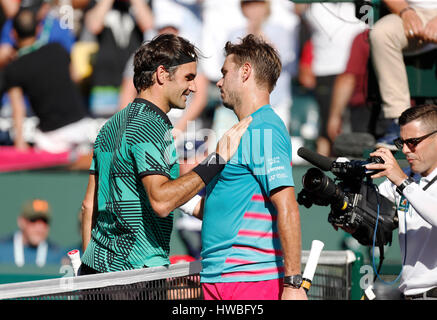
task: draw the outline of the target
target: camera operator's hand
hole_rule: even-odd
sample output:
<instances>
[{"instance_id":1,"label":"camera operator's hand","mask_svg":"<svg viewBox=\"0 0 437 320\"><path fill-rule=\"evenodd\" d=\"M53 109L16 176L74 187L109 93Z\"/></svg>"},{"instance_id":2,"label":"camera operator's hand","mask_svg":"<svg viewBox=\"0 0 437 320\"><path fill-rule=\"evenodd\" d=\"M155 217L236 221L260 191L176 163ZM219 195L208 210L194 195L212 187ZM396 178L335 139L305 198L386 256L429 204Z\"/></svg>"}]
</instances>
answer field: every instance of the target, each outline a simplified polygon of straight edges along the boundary
<instances>
[{"instance_id":1,"label":"camera operator's hand","mask_svg":"<svg viewBox=\"0 0 437 320\"><path fill-rule=\"evenodd\" d=\"M400 167L398 163L391 152L391 151L385 148L380 148L370 154L370 156L377 156L381 157L384 161L384 163L372 164L367 164L366 168L370 170L381 170L381 171L371 176L372 179L383 177L387 177L392 183L398 186L402 183L402 181L409 177L407 176Z\"/></svg>"}]
</instances>

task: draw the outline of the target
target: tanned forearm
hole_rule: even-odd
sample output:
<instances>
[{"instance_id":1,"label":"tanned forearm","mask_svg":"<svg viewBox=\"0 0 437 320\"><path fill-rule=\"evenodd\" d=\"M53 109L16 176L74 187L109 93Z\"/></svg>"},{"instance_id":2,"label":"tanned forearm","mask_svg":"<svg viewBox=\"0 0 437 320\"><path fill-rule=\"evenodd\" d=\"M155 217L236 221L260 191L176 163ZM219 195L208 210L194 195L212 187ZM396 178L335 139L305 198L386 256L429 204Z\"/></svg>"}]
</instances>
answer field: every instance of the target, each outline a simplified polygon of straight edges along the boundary
<instances>
[{"instance_id":1,"label":"tanned forearm","mask_svg":"<svg viewBox=\"0 0 437 320\"><path fill-rule=\"evenodd\" d=\"M270 198L278 213L277 219L278 231L283 253L284 265L284 275L289 276L296 275L301 273L301 230L298 206L296 201L293 187L277 188L272 193ZM294 300L307 299L306 293L302 287L298 288L294 288L289 286L284 286L281 298L283 300Z\"/></svg>"},{"instance_id":2,"label":"tanned forearm","mask_svg":"<svg viewBox=\"0 0 437 320\"><path fill-rule=\"evenodd\" d=\"M199 175L194 172L189 172L175 180L169 180L165 177L156 175L143 177L143 183L147 191L151 205L154 210L159 216L164 217L168 215L171 211L185 203L196 195L205 185Z\"/></svg>"},{"instance_id":3,"label":"tanned forearm","mask_svg":"<svg viewBox=\"0 0 437 320\"><path fill-rule=\"evenodd\" d=\"M284 257L284 274L289 276L301 273L301 229L299 212L297 204L291 199L294 199L294 192L286 189L293 189L290 187L282 190L283 195L276 194L272 196L272 201L278 213L277 220L279 236L280 239Z\"/></svg>"},{"instance_id":4,"label":"tanned forearm","mask_svg":"<svg viewBox=\"0 0 437 320\"><path fill-rule=\"evenodd\" d=\"M97 176L93 174L90 174L87 188L85 196L82 203L81 210L81 224L82 244L82 248L83 252L85 251L91 238L91 231L94 226L97 215L97 203L96 194Z\"/></svg>"},{"instance_id":5,"label":"tanned forearm","mask_svg":"<svg viewBox=\"0 0 437 320\"><path fill-rule=\"evenodd\" d=\"M405 8L409 6L408 5L407 1L401 0L384 0L384 2L388 8L392 13L399 14L400 11Z\"/></svg>"}]
</instances>

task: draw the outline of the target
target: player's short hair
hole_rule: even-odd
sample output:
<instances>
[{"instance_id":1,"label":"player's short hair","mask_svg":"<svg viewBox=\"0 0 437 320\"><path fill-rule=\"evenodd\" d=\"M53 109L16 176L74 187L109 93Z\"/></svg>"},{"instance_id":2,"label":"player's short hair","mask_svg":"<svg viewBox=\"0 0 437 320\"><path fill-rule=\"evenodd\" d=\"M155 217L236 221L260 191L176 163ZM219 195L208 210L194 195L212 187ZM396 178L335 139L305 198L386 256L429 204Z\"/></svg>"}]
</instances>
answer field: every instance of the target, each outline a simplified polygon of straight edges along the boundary
<instances>
[{"instance_id":1,"label":"player's short hair","mask_svg":"<svg viewBox=\"0 0 437 320\"><path fill-rule=\"evenodd\" d=\"M135 53L134 58L134 85L138 93L150 87L154 84L154 79L153 75L158 67L161 65L172 75L176 70L179 65L186 63L195 61L197 62L200 54L197 48L187 40L179 36L171 34L163 34L157 36L150 41L143 43Z\"/></svg>"},{"instance_id":2,"label":"player's short hair","mask_svg":"<svg viewBox=\"0 0 437 320\"><path fill-rule=\"evenodd\" d=\"M251 34L250 34L242 38L240 43L234 44L229 41L225 44L225 55L228 56L233 54L234 63L240 68L244 63L249 62L253 67L255 71L255 78L258 85L262 86L267 85L269 92L272 92L280 75L282 69L282 65L278 51L272 46L261 38Z\"/></svg>"},{"instance_id":3,"label":"player's short hair","mask_svg":"<svg viewBox=\"0 0 437 320\"><path fill-rule=\"evenodd\" d=\"M36 17L36 13L30 9L24 8L26 9L20 9L19 11L13 19L13 28L16 32L19 38L23 39L35 36L36 34L36 30L38 22Z\"/></svg>"},{"instance_id":4,"label":"player's short hair","mask_svg":"<svg viewBox=\"0 0 437 320\"><path fill-rule=\"evenodd\" d=\"M420 105L409 108L403 112L399 118L399 125L401 126L405 125L410 122L417 120L421 121L423 125L427 127L430 130L437 130L437 106L432 104L423 104L425 105Z\"/></svg>"}]
</instances>

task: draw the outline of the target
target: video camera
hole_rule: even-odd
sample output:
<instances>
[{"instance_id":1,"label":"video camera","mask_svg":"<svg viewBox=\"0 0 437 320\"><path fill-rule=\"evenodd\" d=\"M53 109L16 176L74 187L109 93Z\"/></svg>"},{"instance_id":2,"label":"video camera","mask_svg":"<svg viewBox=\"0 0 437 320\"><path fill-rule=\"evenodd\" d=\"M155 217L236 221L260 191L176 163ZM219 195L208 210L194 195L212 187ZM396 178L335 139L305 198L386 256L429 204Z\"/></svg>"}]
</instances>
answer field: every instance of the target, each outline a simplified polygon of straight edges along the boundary
<instances>
[{"instance_id":1,"label":"video camera","mask_svg":"<svg viewBox=\"0 0 437 320\"><path fill-rule=\"evenodd\" d=\"M372 183L370 176L378 171L368 171L365 166L370 163L385 163L381 157L371 157L365 161L340 158L335 161L305 148L298 149L298 155L318 167L309 169L303 177L303 189L298 195L297 202L309 209L313 204L321 206L331 206L331 210L328 216L328 222L336 226L352 230L352 235L361 244L367 246L375 245L381 247L392 242L392 231L398 227L398 221L395 204L377 192L376 188ZM337 184L321 171L331 171L337 178ZM377 228L375 242L373 240L376 224Z\"/></svg>"}]
</instances>

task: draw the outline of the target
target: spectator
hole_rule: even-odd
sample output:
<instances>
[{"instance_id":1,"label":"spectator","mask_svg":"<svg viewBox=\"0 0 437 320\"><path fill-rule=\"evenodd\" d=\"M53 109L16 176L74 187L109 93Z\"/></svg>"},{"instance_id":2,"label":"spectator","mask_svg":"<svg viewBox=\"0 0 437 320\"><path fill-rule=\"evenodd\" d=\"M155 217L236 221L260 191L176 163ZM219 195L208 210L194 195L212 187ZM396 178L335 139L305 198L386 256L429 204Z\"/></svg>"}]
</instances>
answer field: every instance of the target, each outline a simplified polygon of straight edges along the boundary
<instances>
[{"instance_id":1,"label":"spectator","mask_svg":"<svg viewBox=\"0 0 437 320\"><path fill-rule=\"evenodd\" d=\"M319 106L320 122L319 136L316 142L317 146L317 152L326 156L330 156L331 146L331 142L327 133L327 125L333 85L337 75L344 72L352 43L355 36L366 28L366 25L355 17L355 7L353 3L313 3L306 8L303 15L311 30L311 40L313 48L312 72L315 76L315 97ZM307 73L305 78L312 79Z\"/></svg>"},{"instance_id":2,"label":"spectator","mask_svg":"<svg viewBox=\"0 0 437 320\"><path fill-rule=\"evenodd\" d=\"M310 39L304 42L302 46L301 54L299 62L299 69L298 80L301 85L305 88L310 89L314 89L316 85L316 81L315 76L312 70L313 52L313 45Z\"/></svg>"},{"instance_id":3,"label":"spectator","mask_svg":"<svg viewBox=\"0 0 437 320\"><path fill-rule=\"evenodd\" d=\"M399 0L383 0L392 13L385 16L376 22L370 34L372 61L374 65L382 101L382 109L387 122L386 134L378 140L377 147L385 147L391 150L397 150L392 141L399 136L399 127L397 119L403 111L411 106L411 101L405 64L403 58L404 50L410 51L425 47L428 43L437 43L437 1Z\"/></svg>"},{"instance_id":4,"label":"spectator","mask_svg":"<svg viewBox=\"0 0 437 320\"><path fill-rule=\"evenodd\" d=\"M218 107L222 105L219 93L216 87L216 83L221 77L221 69L223 61L223 48L228 38L229 34L233 29L245 26L245 20L240 8L240 0L203 0L203 23L201 37L201 43L200 47L202 52L207 59L201 59L199 62L199 68L205 75L207 80L206 82L208 93L207 104L202 117L204 126L209 127L214 129L213 122L223 123L223 121L215 121L214 117ZM219 137L218 132L216 131L217 137Z\"/></svg>"},{"instance_id":5,"label":"spectator","mask_svg":"<svg viewBox=\"0 0 437 320\"><path fill-rule=\"evenodd\" d=\"M61 265L61 261L65 253L48 239L50 228L51 210L47 201L39 199L34 199L25 202L20 215L17 220L19 230L12 235L0 241L0 263L4 264L8 264L12 263L19 267L26 265L35 265L39 267L43 267L49 264L57 265Z\"/></svg>"},{"instance_id":6,"label":"spectator","mask_svg":"<svg viewBox=\"0 0 437 320\"><path fill-rule=\"evenodd\" d=\"M36 13L38 22L37 33L37 41L34 46L41 46L45 44L54 42L62 44L67 51L70 53L75 40L72 31L66 28L62 28L60 22L51 11L51 4L42 0L22 0L20 3L20 8L32 10ZM0 67L3 67L15 58L17 54L21 55L27 52L25 51L17 52L16 49L17 43L13 36L13 23L12 19L8 19L4 25L1 32L0 47Z\"/></svg>"},{"instance_id":7,"label":"spectator","mask_svg":"<svg viewBox=\"0 0 437 320\"><path fill-rule=\"evenodd\" d=\"M291 78L296 72L297 42L298 20L297 16L293 12L294 8L291 2L279 0L240 0L240 4L242 15L246 18L244 26L233 28L228 35L228 40L235 41L239 38L243 38L246 34L252 34L260 36L270 43L278 50L281 57L282 67L281 74L271 95L271 102L274 110L280 117L288 129L290 128L290 119L292 103ZM216 111L215 118L215 126L217 133L221 130L228 129L232 124L237 122L237 119L232 111L222 106Z\"/></svg>"},{"instance_id":8,"label":"spectator","mask_svg":"<svg viewBox=\"0 0 437 320\"><path fill-rule=\"evenodd\" d=\"M90 110L93 116L108 117L114 114L118 110L119 104L119 94L123 71L129 58L143 41L143 33L153 27L153 14L145 0L91 0L90 7L85 16L85 24L87 29L96 36L99 47L95 60L91 82L90 105Z\"/></svg>"},{"instance_id":9,"label":"spectator","mask_svg":"<svg viewBox=\"0 0 437 320\"><path fill-rule=\"evenodd\" d=\"M343 152L348 155L361 156L363 153L363 148L367 147L372 148L375 143L375 137L379 130L378 121L375 121L379 115L379 109L371 100L370 102L367 95L368 89L368 61L370 48L368 36L370 30L366 30L355 37L351 49L346 69L343 73L337 76L334 83L329 117L327 127L327 132L330 140L334 142L333 155L344 155ZM354 141L353 146L351 148L351 141Z\"/></svg>"},{"instance_id":10,"label":"spectator","mask_svg":"<svg viewBox=\"0 0 437 320\"><path fill-rule=\"evenodd\" d=\"M201 39L201 51L209 59L200 60L201 67L204 71L208 79L212 82L211 85L215 88L215 83L222 77L220 72L223 61L223 47L227 40L229 33L232 30L238 27L243 27L245 24L245 20L241 13L240 4L240 0L203 0L203 25Z\"/></svg>"},{"instance_id":11,"label":"spectator","mask_svg":"<svg viewBox=\"0 0 437 320\"><path fill-rule=\"evenodd\" d=\"M5 84L10 97L14 121L14 146L20 150L26 150L29 146L23 137L22 129L24 114L23 94L27 93L32 109L39 120L39 124L34 136L35 147L44 151L55 153L71 151L76 147L84 147L81 153L88 154L95 134L89 131L89 120L81 97L70 76L70 62L68 52L59 43L52 43L30 50L36 41L36 28L37 22L35 12L25 9L20 11L14 19L14 34L16 34L19 50L29 50L30 52L9 64L5 70Z\"/></svg>"},{"instance_id":12,"label":"spectator","mask_svg":"<svg viewBox=\"0 0 437 320\"><path fill-rule=\"evenodd\" d=\"M83 24L84 12L88 7L91 0L52 0L53 6L53 13L60 21L62 27L70 29L75 37L76 41L80 40L81 33L83 30Z\"/></svg>"}]
</instances>

